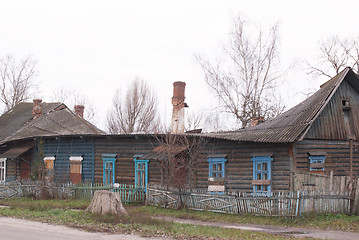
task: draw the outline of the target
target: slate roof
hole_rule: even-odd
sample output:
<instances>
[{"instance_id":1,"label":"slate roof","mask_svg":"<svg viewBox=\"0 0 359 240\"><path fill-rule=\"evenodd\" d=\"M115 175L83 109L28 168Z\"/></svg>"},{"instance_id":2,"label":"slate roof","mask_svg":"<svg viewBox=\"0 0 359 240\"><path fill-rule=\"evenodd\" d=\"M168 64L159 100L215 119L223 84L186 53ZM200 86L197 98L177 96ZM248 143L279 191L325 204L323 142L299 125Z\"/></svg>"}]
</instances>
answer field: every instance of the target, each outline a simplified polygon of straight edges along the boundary
<instances>
[{"instance_id":1,"label":"slate roof","mask_svg":"<svg viewBox=\"0 0 359 240\"><path fill-rule=\"evenodd\" d=\"M321 86L321 88L315 93L302 102L275 118L267 121L256 126L243 129L236 131L203 134L201 136L223 139L241 141L256 142L279 143L290 143L303 138L317 117L325 107L342 81L343 81L348 74L352 82L351 84L358 89L359 79L357 75L348 67L337 75Z\"/></svg>"},{"instance_id":2,"label":"slate roof","mask_svg":"<svg viewBox=\"0 0 359 240\"><path fill-rule=\"evenodd\" d=\"M104 134L104 132L74 113L66 107L66 105L59 103L42 103L42 109L43 115L35 119L33 119L32 113L33 103L20 103L10 110L0 116L0 144L10 141L43 136L54 136L77 135L93 135Z\"/></svg>"}]
</instances>

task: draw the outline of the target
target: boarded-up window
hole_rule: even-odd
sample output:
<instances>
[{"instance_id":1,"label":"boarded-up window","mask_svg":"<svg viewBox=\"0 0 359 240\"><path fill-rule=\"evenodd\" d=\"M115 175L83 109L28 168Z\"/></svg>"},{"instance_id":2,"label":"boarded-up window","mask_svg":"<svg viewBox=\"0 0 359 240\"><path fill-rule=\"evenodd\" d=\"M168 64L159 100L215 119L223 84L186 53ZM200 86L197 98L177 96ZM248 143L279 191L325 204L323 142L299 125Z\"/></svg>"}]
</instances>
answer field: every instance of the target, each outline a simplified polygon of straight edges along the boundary
<instances>
[{"instance_id":1,"label":"boarded-up window","mask_svg":"<svg viewBox=\"0 0 359 240\"><path fill-rule=\"evenodd\" d=\"M53 156L49 156L51 157L44 157L45 168L48 170L52 170L54 169L54 165L55 157Z\"/></svg>"},{"instance_id":2,"label":"boarded-up window","mask_svg":"<svg viewBox=\"0 0 359 240\"><path fill-rule=\"evenodd\" d=\"M70 179L72 183L77 184L81 183L82 181L82 163L83 157L81 156L71 156L69 160L70 160Z\"/></svg>"},{"instance_id":3,"label":"boarded-up window","mask_svg":"<svg viewBox=\"0 0 359 240\"><path fill-rule=\"evenodd\" d=\"M45 177L47 181L53 181L54 179L55 172L54 168L55 156L46 156L45 158L44 156L44 161L46 173L45 172L46 176Z\"/></svg>"}]
</instances>

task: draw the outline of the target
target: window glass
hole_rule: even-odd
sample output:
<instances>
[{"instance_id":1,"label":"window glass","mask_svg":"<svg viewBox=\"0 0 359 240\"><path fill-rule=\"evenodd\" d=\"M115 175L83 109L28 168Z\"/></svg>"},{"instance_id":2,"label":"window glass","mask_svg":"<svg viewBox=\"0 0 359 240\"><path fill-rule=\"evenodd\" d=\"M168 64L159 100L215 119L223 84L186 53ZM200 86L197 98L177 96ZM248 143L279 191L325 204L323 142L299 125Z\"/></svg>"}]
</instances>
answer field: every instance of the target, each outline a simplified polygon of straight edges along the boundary
<instances>
[{"instance_id":1,"label":"window glass","mask_svg":"<svg viewBox=\"0 0 359 240\"><path fill-rule=\"evenodd\" d=\"M0 182L5 182L6 178L6 158L0 158Z\"/></svg>"},{"instance_id":2,"label":"window glass","mask_svg":"<svg viewBox=\"0 0 359 240\"><path fill-rule=\"evenodd\" d=\"M325 161L326 157L323 155L316 155L314 156L309 156L310 164L310 171L324 171L325 169Z\"/></svg>"},{"instance_id":3,"label":"window glass","mask_svg":"<svg viewBox=\"0 0 359 240\"><path fill-rule=\"evenodd\" d=\"M253 165L253 189L254 193L262 195L270 195L271 191L271 182L266 180L271 180L271 162L273 161L272 157L268 156L254 156L252 157Z\"/></svg>"},{"instance_id":4,"label":"window glass","mask_svg":"<svg viewBox=\"0 0 359 240\"><path fill-rule=\"evenodd\" d=\"M137 159L138 156L134 158L135 164L135 186L139 188L144 188L144 190L147 186L148 180L148 164L149 160L141 160Z\"/></svg>"},{"instance_id":5,"label":"window glass","mask_svg":"<svg viewBox=\"0 0 359 240\"><path fill-rule=\"evenodd\" d=\"M225 176L225 166L226 158L208 158L209 166L209 177L224 178Z\"/></svg>"}]
</instances>

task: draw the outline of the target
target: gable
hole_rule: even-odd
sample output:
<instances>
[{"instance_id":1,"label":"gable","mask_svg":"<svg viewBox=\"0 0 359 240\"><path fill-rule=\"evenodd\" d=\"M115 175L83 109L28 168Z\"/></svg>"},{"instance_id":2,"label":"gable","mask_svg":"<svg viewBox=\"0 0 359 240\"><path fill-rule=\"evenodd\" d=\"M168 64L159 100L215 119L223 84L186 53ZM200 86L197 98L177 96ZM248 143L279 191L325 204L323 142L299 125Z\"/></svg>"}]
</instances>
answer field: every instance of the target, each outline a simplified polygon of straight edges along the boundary
<instances>
[{"instance_id":1,"label":"gable","mask_svg":"<svg viewBox=\"0 0 359 240\"><path fill-rule=\"evenodd\" d=\"M357 76L348 74L342 82L325 107L315 120L304 138L305 139L314 139L337 140L347 140L350 138L358 139L359 135L359 92L356 85L359 81ZM349 106L345 106L345 102L349 102Z\"/></svg>"}]
</instances>

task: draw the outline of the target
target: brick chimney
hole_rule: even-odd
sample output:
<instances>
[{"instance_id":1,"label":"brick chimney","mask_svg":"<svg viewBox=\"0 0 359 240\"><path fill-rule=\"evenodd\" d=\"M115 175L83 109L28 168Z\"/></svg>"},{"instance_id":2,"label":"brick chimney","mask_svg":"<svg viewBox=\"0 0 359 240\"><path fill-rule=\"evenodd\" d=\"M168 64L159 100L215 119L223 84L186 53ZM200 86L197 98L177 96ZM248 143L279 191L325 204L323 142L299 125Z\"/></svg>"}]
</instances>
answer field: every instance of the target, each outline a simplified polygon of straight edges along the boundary
<instances>
[{"instance_id":1,"label":"brick chimney","mask_svg":"<svg viewBox=\"0 0 359 240\"><path fill-rule=\"evenodd\" d=\"M84 105L75 105L74 108L75 113L78 114L82 119L84 116L84 107L85 109Z\"/></svg>"},{"instance_id":2,"label":"brick chimney","mask_svg":"<svg viewBox=\"0 0 359 240\"><path fill-rule=\"evenodd\" d=\"M41 116L42 114L42 100L40 99L33 99L33 107L32 114L34 119L35 119Z\"/></svg>"},{"instance_id":3,"label":"brick chimney","mask_svg":"<svg viewBox=\"0 0 359 240\"><path fill-rule=\"evenodd\" d=\"M265 122L265 121L264 117L253 117L252 120L252 126L256 126L260 124Z\"/></svg>"},{"instance_id":4,"label":"brick chimney","mask_svg":"<svg viewBox=\"0 0 359 240\"><path fill-rule=\"evenodd\" d=\"M184 101L185 101L185 87L186 83L178 81L173 83L173 93L172 102L173 108L171 125L172 129L172 133L176 134L180 134L184 133L185 113L184 108L188 106L187 105Z\"/></svg>"}]
</instances>

